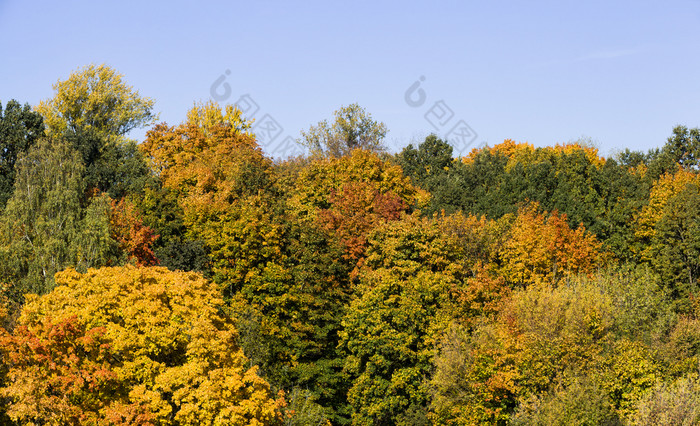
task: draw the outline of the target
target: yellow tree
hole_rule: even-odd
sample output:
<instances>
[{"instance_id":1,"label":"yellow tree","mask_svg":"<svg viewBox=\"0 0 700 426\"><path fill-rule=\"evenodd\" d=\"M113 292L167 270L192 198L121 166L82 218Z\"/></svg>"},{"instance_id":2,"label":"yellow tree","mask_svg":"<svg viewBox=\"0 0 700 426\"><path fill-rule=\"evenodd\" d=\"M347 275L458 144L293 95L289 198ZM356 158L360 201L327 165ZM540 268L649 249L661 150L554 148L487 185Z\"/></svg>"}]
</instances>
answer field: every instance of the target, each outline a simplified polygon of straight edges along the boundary
<instances>
[{"instance_id":1,"label":"yellow tree","mask_svg":"<svg viewBox=\"0 0 700 426\"><path fill-rule=\"evenodd\" d=\"M580 273L592 273L598 259L600 245L592 234L588 233L582 225L574 230L569 227L566 216L554 211L548 215L539 211L538 203L533 203L521 209L515 218L508 238L500 252L502 264L501 272L509 283L520 285L555 283L564 276Z\"/></svg>"},{"instance_id":2,"label":"yellow tree","mask_svg":"<svg viewBox=\"0 0 700 426\"><path fill-rule=\"evenodd\" d=\"M100 65L92 64L72 72L68 79L56 83L53 87L56 92L55 97L41 102L36 109L44 118L49 134L55 136L63 135L68 132L85 134L93 132L103 137L123 136L133 129L152 123L157 118L152 112L154 100L142 97L130 86L125 83L122 75L112 68L104 64Z\"/></svg>"},{"instance_id":3,"label":"yellow tree","mask_svg":"<svg viewBox=\"0 0 700 426\"><path fill-rule=\"evenodd\" d=\"M314 397L330 411L337 408L344 395L333 384L340 382L337 372L341 367L334 353L342 308L349 296L346 284L348 273L334 242L320 226L289 216L277 185L277 176L271 160L265 156L248 130L250 124L241 118L240 111L229 106L225 108L210 103L196 106L188 114L187 121L175 127L160 125L150 131L142 148L166 189L174 193L182 213L185 238L203 243L207 251L214 281L220 286L241 334L241 343L274 386L291 391L296 386L313 391Z\"/></svg>"},{"instance_id":4,"label":"yellow tree","mask_svg":"<svg viewBox=\"0 0 700 426\"><path fill-rule=\"evenodd\" d=\"M668 212L669 202L689 185L700 185L700 175L691 171L685 170L679 168L676 173L670 173L662 175L654 184L650 193L648 203L639 213L636 218L636 228L635 235L643 244L638 254L640 255L642 260L649 261L654 257L654 251L650 244L658 235L658 231L656 226Z\"/></svg>"},{"instance_id":5,"label":"yellow tree","mask_svg":"<svg viewBox=\"0 0 700 426\"><path fill-rule=\"evenodd\" d=\"M91 269L84 275L70 269L56 275L57 289L42 297L30 296L14 331L1 337L4 358L9 366L7 385L2 389L2 395L10 399L9 416L23 424L98 424L193 425L197 424L244 425L274 424L279 421L280 402L274 399L267 384L257 373L236 343L237 333L230 320L221 314L223 302L212 285L195 273L170 272L164 268L139 268L128 267Z\"/></svg>"}]
</instances>

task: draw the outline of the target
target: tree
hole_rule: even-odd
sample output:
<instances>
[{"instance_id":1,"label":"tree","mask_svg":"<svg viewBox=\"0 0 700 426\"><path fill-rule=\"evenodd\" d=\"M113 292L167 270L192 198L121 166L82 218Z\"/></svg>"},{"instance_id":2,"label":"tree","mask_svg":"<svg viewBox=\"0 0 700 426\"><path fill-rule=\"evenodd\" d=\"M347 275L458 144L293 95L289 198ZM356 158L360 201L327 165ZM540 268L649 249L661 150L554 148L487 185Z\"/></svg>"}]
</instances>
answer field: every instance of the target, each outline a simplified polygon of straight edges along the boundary
<instances>
[{"instance_id":1,"label":"tree","mask_svg":"<svg viewBox=\"0 0 700 426\"><path fill-rule=\"evenodd\" d=\"M413 185L400 167L381 158L375 153L361 149L353 151L350 155L339 158L319 158L312 161L302 169L297 178L295 188L291 197L290 204L303 216L315 216L318 209L327 209L331 204L331 198L340 191L345 184L354 183L368 183L381 194L386 194L390 192L396 195L407 208L421 207L426 204L429 195Z\"/></svg>"},{"instance_id":2,"label":"tree","mask_svg":"<svg viewBox=\"0 0 700 426\"><path fill-rule=\"evenodd\" d=\"M343 258L343 249L333 237L313 222L288 217L281 231L282 247L279 255L262 268L251 270L251 277L233 297L230 308L241 335L241 344L271 384L294 394L307 390L314 403L321 406L325 415L335 424L346 424L348 416L346 398L348 384L342 374L343 359L337 350L342 317L352 294L349 277L351 263Z\"/></svg>"},{"instance_id":3,"label":"tree","mask_svg":"<svg viewBox=\"0 0 700 426\"><path fill-rule=\"evenodd\" d=\"M347 262L342 260L339 245L317 224L287 212L286 204L279 195L272 161L264 155L248 130L250 126L232 106L222 108L213 104L198 105L189 112L187 121L175 127L160 125L148 133L148 140L141 146L163 184L163 191L150 193L147 189L145 202L171 204L169 200L151 198L160 194L173 198L182 215L171 206L164 205L164 212L181 221L183 237L178 246L183 250L187 241L203 243L215 283L222 289L231 313L241 333L240 342L274 387L292 392L311 388L313 402L322 406L327 417L335 418L344 401L343 386L339 373L343 366L335 351L342 310L349 297ZM160 223L170 223L162 217L153 219Z\"/></svg>"},{"instance_id":4,"label":"tree","mask_svg":"<svg viewBox=\"0 0 700 426\"><path fill-rule=\"evenodd\" d=\"M633 424L640 426L662 426L698 424L700 420L700 382L696 373L678 379L671 383L658 383L654 389L638 402L637 411Z\"/></svg>"},{"instance_id":5,"label":"tree","mask_svg":"<svg viewBox=\"0 0 700 426\"><path fill-rule=\"evenodd\" d=\"M22 107L17 101L11 100L6 105L4 111L0 102L0 209L4 208L13 191L15 176L15 163L40 137L44 135L45 129L41 115L31 110L30 106L26 104Z\"/></svg>"},{"instance_id":6,"label":"tree","mask_svg":"<svg viewBox=\"0 0 700 426\"><path fill-rule=\"evenodd\" d=\"M673 129L673 136L669 137L662 151L670 157L675 162L685 169L697 170L700 165L700 128L689 129L684 126L678 126Z\"/></svg>"},{"instance_id":7,"label":"tree","mask_svg":"<svg viewBox=\"0 0 700 426\"><path fill-rule=\"evenodd\" d=\"M374 227L384 222L397 219L402 212L409 212L415 207L420 207L427 204L427 194L410 183L410 179L404 175L401 167L382 159L375 153L361 149L357 149L348 155L340 158L330 157L314 159L302 169L297 178L288 204L296 217L316 219L316 225L328 230L345 246L347 258L354 260L359 268L364 258L364 251L367 246L367 236Z\"/></svg>"},{"instance_id":8,"label":"tree","mask_svg":"<svg viewBox=\"0 0 700 426\"><path fill-rule=\"evenodd\" d=\"M231 425L248 424L276 424L280 422L280 401L273 398L268 385L256 372L236 343L237 333L230 320L221 314L223 302L212 285L197 274L169 272L164 268L105 268L80 274L70 269L56 275L57 289L42 297L29 297L15 332L1 337L3 353L9 364L8 383L1 392L12 400L7 413L17 422L46 424L108 424L180 425L211 424Z\"/></svg>"},{"instance_id":9,"label":"tree","mask_svg":"<svg viewBox=\"0 0 700 426\"><path fill-rule=\"evenodd\" d=\"M2 275L4 279L14 282L25 292L45 293L53 287L53 274L69 266L76 266L78 248L73 244L80 229L82 214L80 199L84 190L82 175L84 167L78 153L69 144L62 140L42 139L17 162L17 175L14 192L2 217L2 226L0 252L2 259Z\"/></svg>"},{"instance_id":10,"label":"tree","mask_svg":"<svg viewBox=\"0 0 700 426\"><path fill-rule=\"evenodd\" d=\"M575 231L568 226L566 215L560 215L555 211L548 215L539 211L539 205L534 203L521 209L513 224L509 237L501 251L502 266L501 273L511 284L526 286L531 284L556 283L561 277L579 273L592 273L598 259L599 242L580 225Z\"/></svg>"},{"instance_id":11,"label":"tree","mask_svg":"<svg viewBox=\"0 0 700 426\"><path fill-rule=\"evenodd\" d=\"M369 182L350 182L345 184L337 191L333 191L329 198L330 208L319 212L319 221L326 229L335 233L345 249L347 257L361 263L367 244L367 234L382 222L399 219L401 213L408 208L398 196L391 192L383 194Z\"/></svg>"},{"instance_id":12,"label":"tree","mask_svg":"<svg viewBox=\"0 0 700 426\"><path fill-rule=\"evenodd\" d=\"M150 228L144 225L133 203L123 198L119 201L111 200L110 222L110 226L112 237L118 244L121 251L125 253L129 260L134 260L138 266L153 266L159 263L151 247L157 237Z\"/></svg>"},{"instance_id":13,"label":"tree","mask_svg":"<svg viewBox=\"0 0 700 426\"><path fill-rule=\"evenodd\" d=\"M457 322L453 322L443 335L438 346L439 351L433 360L434 370L430 380L431 407L430 418L435 425L446 425L507 424L516 404L517 395L521 391L518 382L520 375L517 363L517 351L515 347L515 332L512 326L498 322L483 322L472 332L468 332Z\"/></svg>"},{"instance_id":14,"label":"tree","mask_svg":"<svg viewBox=\"0 0 700 426\"><path fill-rule=\"evenodd\" d=\"M680 193L669 199L662 218L655 225L655 237L652 241L652 249L655 255L652 259L652 264L667 283L676 283L672 285L673 296L682 299L680 304L685 305L691 297L698 293L698 280L700 276L700 187L696 184L688 184Z\"/></svg>"},{"instance_id":15,"label":"tree","mask_svg":"<svg viewBox=\"0 0 700 426\"><path fill-rule=\"evenodd\" d=\"M57 136L69 133L80 135L90 134L105 139L128 134L131 130L148 125L158 118L152 112L154 100L142 97L123 81L123 76L110 66L92 64L72 72L67 80L57 82L53 87L57 94L51 99L42 101L36 109L44 118L50 135Z\"/></svg>"},{"instance_id":16,"label":"tree","mask_svg":"<svg viewBox=\"0 0 700 426\"><path fill-rule=\"evenodd\" d=\"M85 169L79 153L63 138L53 139L45 138L38 141L17 163L17 177L14 191L0 220L0 277L15 284L15 289L22 293L29 292L43 294L53 289L53 277L56 272L71 266L83 272L89 268L121 263L132 257L145 264L153 264L155 260L151 248L154 238L149 228L143 226L133 208L124 203L117 205L109 196L91 191L93 195L87 198L83 173Z\"/></svg>"},{"instance_id":17,"label":"tree","mask_svg":"<svg viewBox=\"0 0 700 426\"><path fill-rule=\"evenodd\" d=\"M483 317L470 329L455 320L441 338L440 351L434 360L435 370L431 380L431 417L435 424L567 424L577 419L601 417L612 420L633 415L635 403L654 385L663 367L655 353L660 344L659 339L673 319L668 301L646 268L630 269L621 268L604 271L593 278L573 277L557 285L533 286L523 289L516 289L504 299L495 315ZM697 335L697 325L685 334ZM697 368L697 363L691 363L691 369ZM677 352L669 356L677 360Z\"/></svg>"},{"instance_id":18,"label":"tree","mask_svg":"<svg viewBox=\"0 0 700 426\"><path fill-rule=\"evenodd\" d=\"M281 225L275 218L275 191L271 160L265 157L251 133L247 132L250 124L241 118L240 111L230 106L222 109L217 104L210 103L196 106L189 111L187 121L176 127L160 124L147 133L147 139L141 147L152 167L166 189L172 192L182 213L185 240L202 242L209 257L214 281L225 289L225 296L230 297L254 277L280 254Z\"/></svg>"},{"instance_id":19,"label":"tree","mask_svg":"<svg viewBox=\"0 0 700 426\"><path fill-rule=\"evenodd\" d=\"M577 378L567 386L560 386L543 397L534 399L522 405L513 417L511 424L521 426L542 426L559 425L564 426L568 425L585 426L593 425L606 426L616 426L624 424L615 411L608 396L589 378Z\"/></svg>"},{"instance_id":20,"label":"tree","mask_svg":"<svg viewBox=\"0 0 700 426\"><path fill-rule=\"evenodd\" d=\"M597 238L602 244L603 250L611 252L615 258L621 261L632 262L637 261L634 248L635 242L635 223L634 218L648 200L650 186L643 171L644 167L630 166L636 161L629 158L620 163L613 159L608 159L600 170L592 176L591 183L601 198L596 202L597 207L591 210L598 213L598 218L594 220L589 231L595 234Z\"/></svg>"},{"instance_id":21,"label":"tree","mask_svg":"<svg viewBox=\"0 0 700 426\"><path fill-rule=\"evenodd\" d=\"M353 103L342 107L334 112L335 120L330 126L325 119L310 128L307 132L303 132L300 142L308 148L313 155L340 157L350 154L353 150L358 148L381 153L384 149L382 142L387 132L386 125L373 120L371 115L357 104Z\"/></svg>"},{"instance_id":22,"label":"tree","mask_svg":"<svg viewBox=\"0 0 700 426\"><path fill-rule=\"evenodd\" d=\"M464 173L465 165L461 162L452 160L452 146L433 135L429 135L416 149L411 144L405 148L396 157L399 164L403 169L405 174L410 177L415 185L426 190L431 194L430 207L424 211L429 215L433 213L443 211L450 213L469 208L464 204L467 188Z\"/></svg>"},{"instance_id":23,"label":"tree","mask_svg":"<svg viewBox=\"0 0 700 426\"><path fill-rule=\"evenodd\" d=\"M449 322L454 311L454 289L458 287L463 270L459 263L460 249L457 240L446 234L437 221L419 218L414 215L382 225L371 233L366 264L362 270L357 288L358 297L349 304L343 320L340 347L346 355L344 371L352 383L347 396L354 425L397 424L427 424L428 389L425 382L431 371L437 340Z\"/></svg>"},{"instance_id":24,"label":"tree","mask_svg":"<svg viewBox=\"0 0 700 426\"><path fill-rule=\"evenodd\" d=\"M700 273L700 236L700 222L697 215L700 210L700 177L697 173L686 170L679 170L674 174L665 174L655 182L650 192L648 204L640 211L635 219L640 261L649 263L661 276L677 301L678 309L688 312L690 301L689 296L697 292Z\"/></svg>"},{"instance_id":25,"label":"tree","mask_svg":"<svg viewBox=\"0 0 700 426\"><path fill-rule=\"evenodd\" d=\"M141 191L148 175L148 169L142 156L135 143L126 137L132 129L146 126L154 122L158 117L152 112L154 100L143 97L123 80L123 76L115 70L104 65L89 65L75 71L64 81L59 80L54 86L55 94L53 98L41 102L36 109L44 118L49 136L67 139L81 153L85 168L84 173L88 189L96 188L103 192L109 192L112 198L121 198L128 192Z\"/></svg>"},{"instance_id":26,"label":"tree","mask_svg":"<svg viewBox=\"0 0 700 426\"><path fill-rule=\"evenodd\" d=\"M424 418L427 413L428 394L424 381L429 376L434 352L434 337L441 332L441 316L438 311L446 302L439 299L445 298L452 283L447 275L421 270L415 275L401 280L387 269L363 276L363 286L367 287L360 298L352 302L343 321L342 344L348 355L345 364L345 370L352 380L352 385L348 392L348 401L352 409L353 425L396 424L408 425L415 424L404 419L405 413L412 411L422 412Z\"/></svg>"},{"instance_id":27,"label":"tree","mask_svg":"<svg viewBox=\"0 0 700 426\"><path fill-rule=\"evenodd\" d=\"M440 175L449 168L453 160L452 155L453 150L451 146L437 137L436 135L431 134L419 145L417 150L411 143L398 155L398 161L407 176L411 176L415 183L419 185L427 180L429 176L433 176Z\"/></svg>"}]
</instances>

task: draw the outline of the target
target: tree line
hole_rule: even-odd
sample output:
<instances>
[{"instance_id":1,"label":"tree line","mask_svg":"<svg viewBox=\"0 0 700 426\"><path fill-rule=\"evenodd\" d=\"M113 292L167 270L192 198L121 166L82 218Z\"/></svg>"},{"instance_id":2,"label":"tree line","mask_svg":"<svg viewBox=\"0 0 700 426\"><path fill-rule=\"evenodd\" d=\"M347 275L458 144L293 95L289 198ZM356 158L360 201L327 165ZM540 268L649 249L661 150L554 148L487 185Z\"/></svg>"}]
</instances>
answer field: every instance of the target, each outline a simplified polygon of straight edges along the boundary
<instances>
[{"instance_id":1,"label":"tree line","mask_svg":"<svg viewBox=\"0 0 700 426\"><path fill-rule=\"evenodd\" d=\"M692 424L700 421L700 304L697 297L700 267L700 129L677 126L662 148L644 152L626 150L606 159L586 140L542 148L509 140L456 158L449 143L434 135L393 155L382 146L388 129L355 103L337 110L333 122L322 121L300 135L309 155L275 161L264 154L241 110L209 102L195 104L181 124L158 123L153 101L132 88L116 70L104 65L88 65L55 84L55 95L34 108L12 100L0 106L0 353L0 408L4 424L130 424L411 425ZM129 139L130 130L148 128L144 142Z\"/></svg>"}]
</instances>

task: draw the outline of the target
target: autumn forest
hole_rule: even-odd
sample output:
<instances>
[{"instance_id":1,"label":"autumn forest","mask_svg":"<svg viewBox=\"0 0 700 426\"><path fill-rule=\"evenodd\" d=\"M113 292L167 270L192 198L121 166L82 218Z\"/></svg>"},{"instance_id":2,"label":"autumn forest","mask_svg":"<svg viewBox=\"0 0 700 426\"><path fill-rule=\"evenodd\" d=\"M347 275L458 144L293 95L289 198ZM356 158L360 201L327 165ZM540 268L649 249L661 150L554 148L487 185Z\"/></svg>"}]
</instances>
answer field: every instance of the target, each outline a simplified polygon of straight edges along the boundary
<instances>
[{"instance_id":1,"label":"autumn forest","mask_svg":"<svg viewBox=\"0 0 700 426\"><path fill-rule=\"evenodd\" d=\"M253 123L231 104L195 103L182 123L160 123L152 99L143 96L117 71L105 65L89 65L61 78L38 106L2 99L0 116L0 424L35 425L679 425L700 424L700 129L678 126L651 152L626 150L604 159L591 142L579 141L545 147L509 140L456 156L449 142L432 135L393 154L383 145L388 128L357 104L342 106L299 136L307 155L277 160L265 154L251 130ZM128 138L134 128L148 131L143 142Z\"/></svg>"}]
</instances>

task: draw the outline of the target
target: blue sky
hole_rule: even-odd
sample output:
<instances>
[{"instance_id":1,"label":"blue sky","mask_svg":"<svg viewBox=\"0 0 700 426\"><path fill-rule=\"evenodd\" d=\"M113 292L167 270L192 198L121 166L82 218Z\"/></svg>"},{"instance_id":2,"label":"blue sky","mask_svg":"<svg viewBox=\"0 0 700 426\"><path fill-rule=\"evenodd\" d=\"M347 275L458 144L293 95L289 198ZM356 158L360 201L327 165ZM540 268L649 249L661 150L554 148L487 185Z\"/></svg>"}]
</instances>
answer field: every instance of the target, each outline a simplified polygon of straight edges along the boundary
<instances>
[{"instance_id":1,"label":"blue sky","mask_svg":"<svg viewBox=\"0 0 700 426\"><path fill-rule=\"evenodd\" d=\"M53 94L52 84L88 63L105 63L119 70L142 95L154 98L161 120L177 125L195 101L212 99L212 85L222 75L231 92L227 98L221 85L215 93L225 103L235 103L245 94L258 106L254 119L273 118L281 130L263 147L271 152L279 142L328 117L341 106L356 102L389 127L386 143L394 152L411 142L419 142L432 131L445 136L456 123L466 124L473 133L472 146L498 143L507 138L542 146L586 138L591 139L605 156L624 148L645 150L663 145L675 125L700 126L700 0L656 2L636 1L427 2L333 1L296 2L265 0L242 2L113 2L0 0L0 26L2 33L0 79L0 102L14 99L34 105ZM414 107L405 101L406 90L417 81L424 96L415 91ZM139 140L146 131L132 133ZM437 132L428 120L438 123Z\"/></svg>"}]
</instances>

